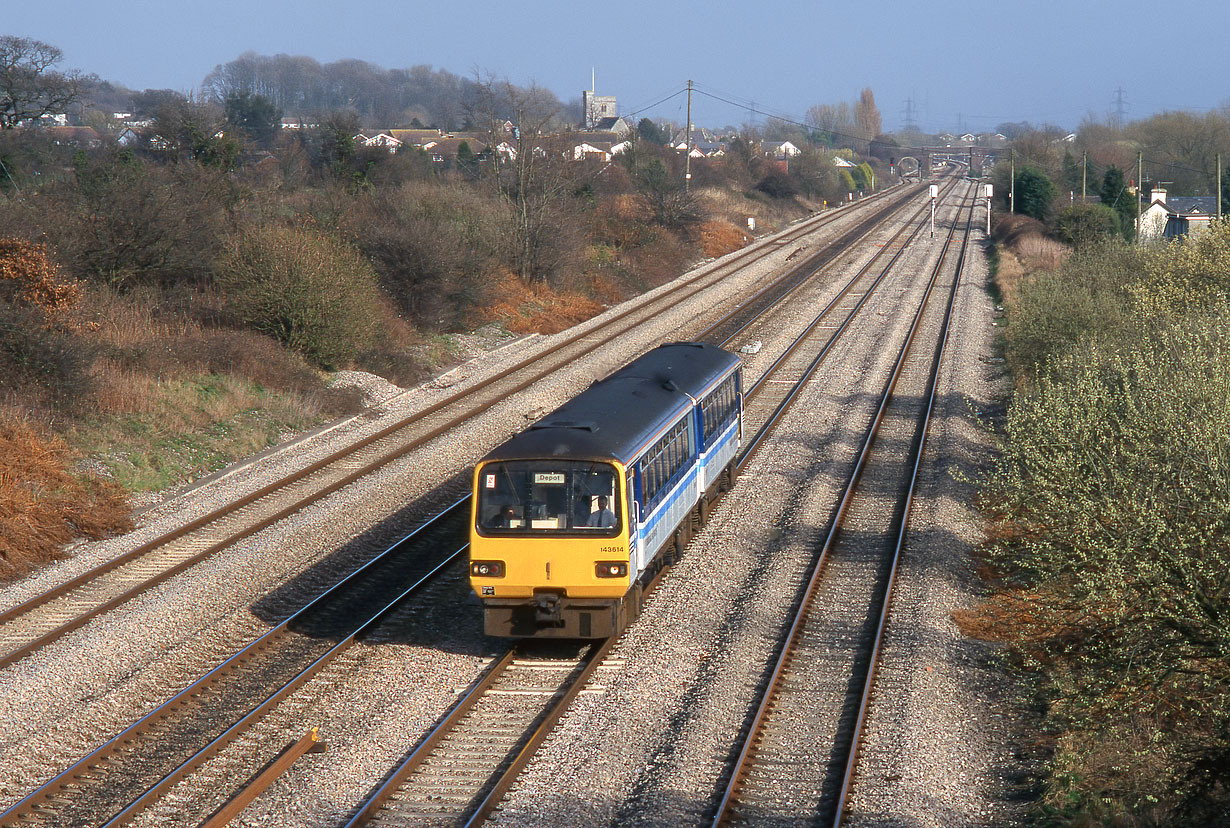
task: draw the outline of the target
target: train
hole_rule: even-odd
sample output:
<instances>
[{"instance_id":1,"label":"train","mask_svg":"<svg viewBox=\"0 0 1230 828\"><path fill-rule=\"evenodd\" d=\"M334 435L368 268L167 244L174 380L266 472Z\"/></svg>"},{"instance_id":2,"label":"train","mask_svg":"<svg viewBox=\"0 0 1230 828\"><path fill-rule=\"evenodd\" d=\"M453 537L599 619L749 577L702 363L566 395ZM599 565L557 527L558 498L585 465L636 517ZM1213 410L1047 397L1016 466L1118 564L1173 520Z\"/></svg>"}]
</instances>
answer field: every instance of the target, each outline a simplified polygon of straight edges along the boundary
<instances>
[{"instance_id":1,"label":"train","mask_svg":"<svg viewBox=\"0 0 1230 828\"><path fill-rule=\"evenodd\" d=\"M742 442L743 386L741 358L718 347L695 341L660 345L601 380L487 454L474 468L471 516L469 576L471 587L483 604L485 633L496 637L598 639L618 634L639 614L647 585L663 566L677 562L693 531L705 522L716 496L733 484L735 458Z\"/></svg>"}]
</instances>

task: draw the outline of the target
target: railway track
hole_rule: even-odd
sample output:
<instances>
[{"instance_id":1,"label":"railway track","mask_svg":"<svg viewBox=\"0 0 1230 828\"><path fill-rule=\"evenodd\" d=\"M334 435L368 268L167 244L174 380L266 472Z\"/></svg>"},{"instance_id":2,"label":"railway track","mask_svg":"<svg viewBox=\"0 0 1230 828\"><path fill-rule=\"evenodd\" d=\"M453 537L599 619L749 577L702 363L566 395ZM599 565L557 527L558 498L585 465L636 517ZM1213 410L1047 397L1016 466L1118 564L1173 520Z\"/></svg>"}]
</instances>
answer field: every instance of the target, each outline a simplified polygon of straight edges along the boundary
<instances>
[{"instance_id":1,"label":"railway track","mask_svg":"<svg viewBox=\"0 0 1230 828\"><path fill-rule=\"evenodd\" d=\"M463 560L468 543L458 544L458 537L465 537L469 519L468 499L457 503L252 642L162 704L0 814L0 826L118 826L130 821L234 740L334 660L430 586L451 565Z\"/></svg>"},{"instance_id":2,"label":"railway track","mask_svg":"<svg viewBox=\"0 0 1230 828\"><path fill-rule=\"evenodd\" d=\"M598 668L604 665L614 640L595 643L582 667L578 655L550 661L528 661L520 646L543 647L539 641L513 647L406 758L348 821L347 828L363 825L478 825L490 814L571 701ZM891 259L873 279L878 284L900 256L900 249L924 227L920 222L895 251L877 255L848 282L839 295L796 340L788 352L799 353L816 344L813 332L821 320L829 318L840 298L849 294L883 254ZM797 392L814 375L828 349L826 344L817 356L810 351L809 364L800 367L779 359L757 385L763 388L776 372L795 374L789 383ZM762 419L752 443L757 444L785 413L786 406L775 405ZM525 670L511 669L520 662L553 676L556 680L523 686ZM900 241L922 210L893 235L893 242ZM861 302L846 310L851 318L863 306ZM666 569L660 571L649 589L655 588ZM830 338L839 337L844 325Z\"/></svg>"},{"instance_id":3,"label":"railway track","mask_svg":"<svg viewBox=\"0 0 1230 828\"><path fill-rule=\"evenodd\" d=\"M972 221L972 209L967 201L965 229L954 267L948 265L957 229L955 222L885 387L878 409L864 435L862 446L758 702L751 714L711 824L715 825L759 825L840 824L856 766L862 724L870 698L896 570L906 536L910 506L934 400L936 377L942 360ZM932 301L937 288L949 290L944 301ZM929 354L915 352L916 343L933 346ZM848 600L852 594L863 596L863 602Z\"/></svg>"},{"instance_id":4,"label":"railway track","mask_svg":"<svg viewBox=\"0 0 1230 828\"><path fill-rule=\"evenodd\" d=\"M301 686L378 619L373 618L346 635L315 603L210 674L208 681L196 683L0 816L0 825L16 818L49 824L104 824L91 816L82 821L65 821L76 803L88 799L90 815L113 811L106 824L122 824L153 802L174 783L191 773L274 705ZM235 699L251 699L257 687L243 689L244 676L261 675L260 687L268 686L268 676L280 671L290 676L277 691L242 713L238 710L246 703ZM201 720L228 723L214 727L219 733L204 749L190 749L199 743L182 742L177 752L160 746L177 740L167 734L201 732ZM111 771L125 767L125 757L139 756L145 779L154 781L141 796L123 803L134 784L147 785L122 772L100 773L102 767ZM809 276L824 264L818 256L794 269L795 279L784 278L773 286L780 301L799 285L801 271ZM756 317L754 309L729 315L723 323L736 334ZM139 746L154 744L168 757L156 772ZM231 698L231 706L224 714L197 701L202 698L211 699ZM283 668L269 669L270 658L264 651L290 653ZM294 629L310 633L311 648L292 642ZM343 639L335 648L322 648L320 640L332 635ZM527 760L533 749L526 740L521 750ZM282 636L287 642L274 647L273 642ZM490 791L501 790L494 782ZM221 680L230 673L229 684Z\"/></svg>"},{"instance_id":5,"label":"railway track","mask_svg":"<svg viewBox=\"0 0 1230 828\"><path fill-rule=\"evenodd\" d=\"M737 256L628 307L599 324L564 338L548 349L434 405L391 424L318 461L143 544L133 550L0 613L0 668L19 660L236 543L402 457L472 417L627 332L654 315L709 288L756 256L803 238L848 214L821 214L780 235L772 244L749 248ZM917 192L917 188L866 202L872 213L759 291L730 314L727 324L734 326L757 313L756 308L770 305L906 202Z\"/></svg>"},{"instance_id":6,"label":"railway track","mask_svg":"<svg viewBox=\"0 0 1230 828\"><path fill-rule=\"evenodd\" d=\"M614 643L610 639L582 645L523 641L510 649L458 703L360 808L346 826L439 826L476 825L486 819L578 693L584 688ZM578 652L550 657L552 652L571 648Z\"/></svg>"}]
</instances>

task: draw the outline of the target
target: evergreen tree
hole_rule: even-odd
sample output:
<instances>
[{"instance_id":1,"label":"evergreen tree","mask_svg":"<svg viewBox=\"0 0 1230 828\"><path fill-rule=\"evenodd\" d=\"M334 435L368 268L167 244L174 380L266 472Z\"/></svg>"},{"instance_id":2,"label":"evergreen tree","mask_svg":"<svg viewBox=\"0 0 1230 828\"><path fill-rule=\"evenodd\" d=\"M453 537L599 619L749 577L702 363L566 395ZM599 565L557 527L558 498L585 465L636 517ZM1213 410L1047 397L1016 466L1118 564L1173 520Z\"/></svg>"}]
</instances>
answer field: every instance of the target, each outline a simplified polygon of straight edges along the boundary
<instances>
[{"instance_id":1,"label":"evergreen tree","mask_svg":"<svg viewBox=\"0 0 1230 828\"><path fill-rule=\"evenodd\" d=\"M478 158L473 152L467 141L461 141L458 147L456 157L456 163L459 170L468 177L476 177L478 170Z\"/></svg>"},{"instance_id":2,"label":"evergreen tree","mask_svg":"<svg viewBox=\"0 0 1230 828\"><path fill-rule=\"evenodd\" d=\"M658 125L648 118L642 118L637 127L637 132L640 138L651 144L662 145L666 144L669 138Z\"/></svg>"},{"instance_id":3,"label":"evergreen tree","mask_svg":"<svg viewBox=\"0 0 1230 828\"><path fill-rule=\"evenodd\" d=\"M1082 188L1082 168L1069 151L1066 151L1062 162L1062 184L1065 190L1072 193L1080 192Z\"/></svg>"},{"instance_id":4,"label":"evergreen tree","mask_svg":"<svg viewBox=\"0 0 1230 828\"><path fill-rule=\"evenodd\" d=\"M1105 173L1099 194L1103 203L1117 212L1119 216L1123 234L1125 239L1130 240L1135 237L1135 223L1137 216L1136 198L1128 188L1126 178L1122 170L1112 165Z\"/></svg>"},{"instance_id":5,"label":"evergreen tree","mask_svg":"<svg viewBox=\"0 0 1230 828\"><path fill-rule=\"evenodd\" d=\"M1044 222L1050 213L1057 193L1055 185L1042 170L1028 166L1022 166L1016 170L1014 182L1016 212L1033 217Z\"/></svg>"}]
</instances>

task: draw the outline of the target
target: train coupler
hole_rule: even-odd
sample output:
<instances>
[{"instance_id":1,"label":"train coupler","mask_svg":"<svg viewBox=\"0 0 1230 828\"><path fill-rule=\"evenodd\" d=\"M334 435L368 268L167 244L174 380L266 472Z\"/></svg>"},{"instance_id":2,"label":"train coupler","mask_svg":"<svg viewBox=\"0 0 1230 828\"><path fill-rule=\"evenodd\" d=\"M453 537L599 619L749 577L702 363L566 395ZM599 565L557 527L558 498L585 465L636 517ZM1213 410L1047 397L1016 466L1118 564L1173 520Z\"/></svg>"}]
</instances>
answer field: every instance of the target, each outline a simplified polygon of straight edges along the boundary
<instances>
[{"instance_id":1,"label":"train coupler","mask_svg":"<svg viewBox=\"0 0 1230 828\"><path fill-rule=\"evenodd\" d=\"M564 627L561 596L555 593L539 593L534 598L535 622L538 627Z\"/></svg>"}]
</instances>

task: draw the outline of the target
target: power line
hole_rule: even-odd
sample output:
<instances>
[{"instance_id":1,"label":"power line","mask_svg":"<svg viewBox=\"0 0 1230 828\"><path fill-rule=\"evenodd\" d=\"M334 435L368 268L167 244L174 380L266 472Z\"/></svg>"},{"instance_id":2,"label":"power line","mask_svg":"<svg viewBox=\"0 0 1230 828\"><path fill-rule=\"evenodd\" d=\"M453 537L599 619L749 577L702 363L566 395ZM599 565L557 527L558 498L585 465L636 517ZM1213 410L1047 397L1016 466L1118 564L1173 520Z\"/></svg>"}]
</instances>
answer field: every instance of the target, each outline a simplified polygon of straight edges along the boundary
<instances>
[{"instance_id":1,"label":"power line","mask_svg":"<svg viewBox=\"0 0 1230 828\"><path fill-rule=\"evenodd\" d=\"M686 86L668 94L656 102L631 110L627 114L628 117L634 117L648 110L656 107L686 92Z\"/></svg>"}]
</instances>

